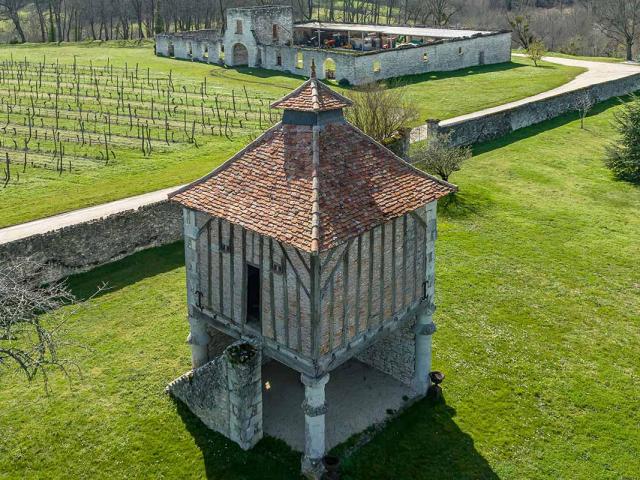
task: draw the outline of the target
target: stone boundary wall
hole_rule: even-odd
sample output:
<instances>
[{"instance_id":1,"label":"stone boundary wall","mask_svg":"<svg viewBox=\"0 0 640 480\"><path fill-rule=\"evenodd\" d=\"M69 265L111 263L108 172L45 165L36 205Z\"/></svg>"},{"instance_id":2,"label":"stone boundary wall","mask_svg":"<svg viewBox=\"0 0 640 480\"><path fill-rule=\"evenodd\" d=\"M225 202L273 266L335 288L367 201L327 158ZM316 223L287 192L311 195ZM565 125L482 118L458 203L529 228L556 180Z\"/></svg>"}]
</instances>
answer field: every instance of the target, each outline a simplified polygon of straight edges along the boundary
<instances>
[{"instance_id":1,"label":"stone boundary wall","mask_svg":"<svg viewBox=\"0 0 640 480\"><path fill-rule=\"evenodd\" d=\"M262 364L261 350L257 345L241 340L227 347L222 354L204 365L188 372L171 382L165 391L182 402L209 428L226 436L246 450L254 446L263 437L261 368Z\"/></svg>"},{"instance_id":2,"label":"stone boundary wall","mask_svg":"<svg viewBox=\"0 0 640 480\"><path fill-rule=\"evenodd\" d=\"M42 234L34 235L0 245L0 262L8 259L34 255L42 258L51 268L51 274L42 280L48 282L61 279L69 275L90 270L101 265L113 262L139 251L175 242L182 239L182 212L179 205L163 201L143 206L134 210L128 210L90 221L80 223Z\"/></svg>"},{"instance_id":3,"label":"stone boundary wall","mask_svg":"<svg viewBox=\"0 0 640 480\"><path fill-rule=\"evenodd\" d=\"M592 102L597 103L616 97L624 96L640 89L640 72L623 78L611 80L572 91L562 93L546 98L521 105L502 111L443 125L443 122L431 121L427 123L426 138L435 133L449 133L453 144L458 146L471 145L505 136L519 129L526 127L578 110L579 103L586 95Z\"/></svg>"}]
</instances>

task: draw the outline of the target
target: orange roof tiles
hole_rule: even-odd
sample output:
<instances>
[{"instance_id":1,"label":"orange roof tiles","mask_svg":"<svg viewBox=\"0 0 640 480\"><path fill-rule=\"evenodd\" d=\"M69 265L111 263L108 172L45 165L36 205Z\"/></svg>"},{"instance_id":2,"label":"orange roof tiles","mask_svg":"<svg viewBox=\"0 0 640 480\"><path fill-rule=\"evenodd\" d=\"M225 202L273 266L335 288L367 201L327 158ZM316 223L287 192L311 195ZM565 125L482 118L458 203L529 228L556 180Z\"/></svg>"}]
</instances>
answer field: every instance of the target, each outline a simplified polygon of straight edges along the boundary
<instances>
[{"instance_id":1,"label":"orange roof tiles","mask_svg":"<svg viewBox=\"0 0 640 480\"><path fill-rule=\"evenodd\" d=\"M209 175L174 193L171 199L188 208L205 212L308 252L325 251L376 226L414 210L455 190L454 186L430 176L413 167L348 123L336 122L321 127L283 124L278 124Z\"/></svg>"},{"instance_id":2,"label":"orange roof tiles","mask_svg":"<svg viewBox=\"0 0 640 480\"><path fill-rule=\"evenodd\" d=\"M323 83L316 80L314 75L309 80L291 93L283 98L271 104L271 107L276 108L299 111L319 112L344 108L352 105L352 101L332 90Z\"/></svg>"}]
</instances>

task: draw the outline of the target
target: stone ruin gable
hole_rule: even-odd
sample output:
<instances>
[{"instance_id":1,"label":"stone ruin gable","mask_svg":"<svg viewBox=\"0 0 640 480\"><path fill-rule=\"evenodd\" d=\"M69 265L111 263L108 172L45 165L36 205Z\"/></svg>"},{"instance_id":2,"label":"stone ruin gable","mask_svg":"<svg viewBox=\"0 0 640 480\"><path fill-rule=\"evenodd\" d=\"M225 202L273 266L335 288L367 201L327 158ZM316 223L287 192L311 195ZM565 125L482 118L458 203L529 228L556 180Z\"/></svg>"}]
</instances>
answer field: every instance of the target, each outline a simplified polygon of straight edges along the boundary
<instances>
[{"instance_id":1,"label":"stone ruin gable","mask_svg":"<svg viewBox=\"0 0 640 480\"><path fill-rule=\"evenodd\" d=\"M292 38L293 12L290 6L265 6L261 7L234 8L227 9L226 16L227 25L224 36L225 65L234 66L233 50L235 45L242 44L248 51L248 66L261 66L263 62L263 48L267 45L284 45L291 42ZM274 39L273 33L273 25L277 26L278 39ZM242 26L241 31L237 28L239 21Z\"/></svg>"},{"instance_id":2,"label":"stone ruin gable","mask_svg":"<svg viewBox=\"0 0 640 480\"><path fill-rule=\"evenodd\" d=\"M423 297L427 266L426 249L426 208L422 207L416 211L381 225L340 246L321 255L322 273L320 282L323 288L321 304L321 330L320 353L324 359L323 366L330 369L338 365L331 363L334 355L342 359L346 358L345 352L372 338L384 330L397 328L400 320L404 319L419 307Z\"/></svg>"},{"instance_id":3,"label":"stone ruin gable","mask_svg":"<svg viewBox=\"0 0 640 480\"><path fill-rule=\"evenodd\" d=\"M182 375L168 385L165 391L181 401L208 427L226 436L237 443L246 450L254 446L263 436L262 424L261 349L258 345L243 340L234 343L225 349L223 353L204 365Z\"/></svg>"},{"instance_id":4,"label":"stone ruin gable","mask_svg":"<svg viewBox=\"0 0 640 480\"><path fill-rule=\"evenodd\" d=\"M233 324L238 332L244 332L246 326L245 297L246 271L245 264L249 263L260 268L261 282L262 336L275 341L299 355L309 358L312 354L311 347L310 302L308 293L310 289L309 264L309 254L221 219L213 217L201 212L192 212L195 216L195 232L199 232L196 242L196 261L188 270L195 269L193 290L201 292L201 303L204 309ZM197 308L198 295L193 295L189 306Z\"/></svg>"}]
</instances>

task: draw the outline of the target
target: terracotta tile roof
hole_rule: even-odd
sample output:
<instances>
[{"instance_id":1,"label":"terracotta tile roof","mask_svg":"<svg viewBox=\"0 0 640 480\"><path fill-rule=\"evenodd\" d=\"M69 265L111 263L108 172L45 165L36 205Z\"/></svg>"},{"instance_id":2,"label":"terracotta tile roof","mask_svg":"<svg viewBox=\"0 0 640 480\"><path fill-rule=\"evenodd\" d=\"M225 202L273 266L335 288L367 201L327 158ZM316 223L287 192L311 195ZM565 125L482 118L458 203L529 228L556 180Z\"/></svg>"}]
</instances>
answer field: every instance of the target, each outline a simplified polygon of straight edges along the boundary
<instances>
[{"instance_id":1,"label":"terracotta tile roof","mask_svg":"<svg viewBox=\"0 0 640 480\"><path fill-rule=\"evenodd\" d=\"M313 76L297 89L283 98L271 104L271 107L275 108L299 111L319 112L344 108L352 105L352 101L332 90Z\"/></svg>"},{"instance_id":2,"label":"terracotta tile roof","mask_svg":"<svg viewBox=\"0 0 640 480\"><path fill-rule=\"evenodd\" d=\"M419 171L345 121L320 126L278 124L209 175L171 195L172 200L192 209L208 213L308 252L327 250L379 225L416 209L455 190L454 186Z\"/></svg>"}]
</instances>

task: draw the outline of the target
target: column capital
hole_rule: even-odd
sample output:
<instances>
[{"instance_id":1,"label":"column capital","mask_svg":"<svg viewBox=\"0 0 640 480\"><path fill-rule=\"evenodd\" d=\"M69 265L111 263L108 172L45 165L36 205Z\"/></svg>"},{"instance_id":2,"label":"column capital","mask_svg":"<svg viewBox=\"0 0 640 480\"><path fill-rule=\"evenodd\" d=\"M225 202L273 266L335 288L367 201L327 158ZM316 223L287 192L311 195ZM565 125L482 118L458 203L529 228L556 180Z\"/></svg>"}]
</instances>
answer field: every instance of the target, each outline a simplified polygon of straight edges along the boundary
<instances>
[{"instance_id":1,"label":"column capital","mask_svg":"<svg viewBox=\"0 0 640 480\"><path fill-rule=\"evenodd\" d=\"M323 387L328 383L330 376L328 372L322 376L318 377L311 377L303 373L301 375L301 382L307 387Z\"/></svg>"},{"instance_id":2,"label":"column capital","mask_svg":"<svg viewBox=\"0 0 640 480\"><path fill-rule=\"evenodd\" d=\"M437 330L435 323L431 322L427 324L422 324L416 323L415 327L414 328L414 333L417 335L430 335L434 334Z\"/></svg>"}]
</instances>

